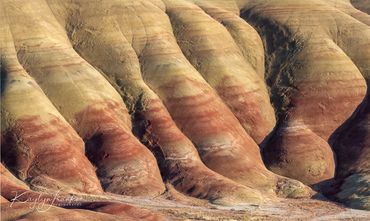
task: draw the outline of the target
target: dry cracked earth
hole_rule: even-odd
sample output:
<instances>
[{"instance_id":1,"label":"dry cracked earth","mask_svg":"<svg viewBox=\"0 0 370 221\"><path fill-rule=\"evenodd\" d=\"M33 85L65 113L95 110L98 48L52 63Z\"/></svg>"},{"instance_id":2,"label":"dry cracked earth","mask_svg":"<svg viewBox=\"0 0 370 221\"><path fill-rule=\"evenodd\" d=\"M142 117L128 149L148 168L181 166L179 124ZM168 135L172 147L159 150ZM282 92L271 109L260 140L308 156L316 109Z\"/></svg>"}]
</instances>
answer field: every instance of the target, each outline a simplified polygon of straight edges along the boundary
<instances>
[{"instance_id":1,"label":"dry cracked earth","mask_svg":"<svg viewBox=\"0 0 370 221\"><path fill-rule=\"evenodd\" d=\"M0 0L1 105L1 220L274 220L370 220L370 209L370 105L368 86L370 78L370 0L39 0Z\"/></svg>"}]
</instances>

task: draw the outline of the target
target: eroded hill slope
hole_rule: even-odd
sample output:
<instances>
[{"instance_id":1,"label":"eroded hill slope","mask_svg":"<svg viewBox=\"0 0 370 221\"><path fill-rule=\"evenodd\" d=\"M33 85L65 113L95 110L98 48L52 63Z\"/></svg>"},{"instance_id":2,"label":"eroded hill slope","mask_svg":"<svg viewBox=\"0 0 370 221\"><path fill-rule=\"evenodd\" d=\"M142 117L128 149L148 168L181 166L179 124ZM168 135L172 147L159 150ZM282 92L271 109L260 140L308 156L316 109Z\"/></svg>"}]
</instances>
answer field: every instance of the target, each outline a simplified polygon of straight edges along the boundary
<instances>
[{"instance_id":1,"label":"eroded hill slope","mask_svg":"<svg viewBox=\"0 0 370 221\"><path fill-rule=\"evenodd\" d=\"M166 182L183 194L223 205L272 202L282 198L297 198L310 197L313 192L310 186L334 199L356 208L370 209L370 140L370 108L367 95L370 72L370 18L364 6L353 2L362 12L352 6L350 1L296 0L192 0L48 0L18 1L2 0L0 17L1 63L2 180L2 196L9 201L13 189L74 194L111 195L107 193L154 198L166 192ZM55 208L49 213L62 217L65 211ZM82 215L76 212L76 216L94 216L88 212ZM107 205L114 210L118 205Z\"/></svg>"}]
</instances>

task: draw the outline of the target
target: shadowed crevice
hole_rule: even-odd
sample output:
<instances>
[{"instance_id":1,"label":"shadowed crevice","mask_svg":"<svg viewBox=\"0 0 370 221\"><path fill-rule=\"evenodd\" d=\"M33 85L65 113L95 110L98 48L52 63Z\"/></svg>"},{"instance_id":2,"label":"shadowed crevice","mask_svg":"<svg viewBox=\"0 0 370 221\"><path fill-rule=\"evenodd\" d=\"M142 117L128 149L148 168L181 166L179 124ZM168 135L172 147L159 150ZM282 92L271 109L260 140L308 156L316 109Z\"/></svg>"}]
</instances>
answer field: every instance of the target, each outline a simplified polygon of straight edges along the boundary
<instances>
[{"instance_id":1,"label":"shadowed crevice","mask_svg":"<svg viewBox=\"0 0 370 221\"><path fill-rule=\"evenodd\" d=\"M0 88L1 92L0 96L1 94L2 96L5 91L7 86L8 86L7 81L8 77L8 73L5 67L6 65L5 60L2 55L0 58L0 68L1 74L0 72L1 79Z\"/></svg>"},{"instance_id":2,"label":"shadowed crevice","mask_svg":"<svg viewBox=\"0 0 370 221\"><path fill-rule=\"evenodd\" d=\"M358 9L370 15L370 0L352 0L350 1L353 6Z\"/></svg>"},{"instance_id":3,"label":"shadowed crevice","mask_svg":"<svg viewBox=\"0 0 370 221\"><path fill-rule=\"evenodd\" d=\"M253 11L253 8L250 9L241 11L241 17L244 19L255 28L261 37L264 45L265 55L265 80L268 87L271 101L275 110L277 121L277 123L274 129L264 140L260 145L262 150L268 145L269 141L274 135L276 131L284 122L287 117L288 112L291 107L290 98L291 96L297 89L294 83L293 73L302 67L297 59L297 55L304 49L304 42L295 36L288 28L258 14Z\"/></svg>"}]
</instances>

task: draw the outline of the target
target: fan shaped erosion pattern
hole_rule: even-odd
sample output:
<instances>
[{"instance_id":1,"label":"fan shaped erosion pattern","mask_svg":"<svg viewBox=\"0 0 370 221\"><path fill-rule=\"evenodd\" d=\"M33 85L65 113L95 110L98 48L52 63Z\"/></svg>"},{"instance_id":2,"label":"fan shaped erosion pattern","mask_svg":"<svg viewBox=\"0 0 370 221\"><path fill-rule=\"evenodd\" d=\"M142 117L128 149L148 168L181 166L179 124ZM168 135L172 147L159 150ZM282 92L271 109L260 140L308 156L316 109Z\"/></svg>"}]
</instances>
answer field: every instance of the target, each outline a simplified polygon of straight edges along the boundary
<instances>
[{"instance_id":1,"label":"fan shaped erosion pattern","mask_svg":"<svg viewBox=\"0 0 370 221\"><path fill-rule=\"evenodd\" d=\"M11 203L15 193L21 191L26 193L22 198L42 196L50 200L55 192L69 196L79 196L78 205L70 209L63 208L65 201L60 199L42 216L49 217L103 220L166 220L170 218L150 210L119 202L121 196L151 199L168 197L172 200L202 202L225 206L278 202L286 198L308 198L321 193L330 199L352 208L370 210L370 105L367 85L370 81L370 29L369 0L183 0L1 0L0 6L1 78L1 190L2 211L6 220L21 218L36 220L42 217L26 203Z\"/></svg>"}]
</instances>

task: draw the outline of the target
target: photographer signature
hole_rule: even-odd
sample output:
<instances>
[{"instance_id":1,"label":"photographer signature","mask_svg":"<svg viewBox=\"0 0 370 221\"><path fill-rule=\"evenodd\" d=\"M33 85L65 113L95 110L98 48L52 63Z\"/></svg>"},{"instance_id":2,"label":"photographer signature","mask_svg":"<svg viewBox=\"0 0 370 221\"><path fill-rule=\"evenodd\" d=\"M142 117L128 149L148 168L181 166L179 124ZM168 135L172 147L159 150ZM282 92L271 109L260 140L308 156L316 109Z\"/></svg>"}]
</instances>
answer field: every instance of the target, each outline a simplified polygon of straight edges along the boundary
<instances>
[{"instance_id":1,"label":"photographer signature","mask_svg":"<svg viewBox=\"0 0 370 221\"><path fill-rule=\"evenodd\" d=\"M31 191L26 191L19 193L15 191L12 192L16 194L15 195L10 201L11 201L10 207L14 207L14 203L28 203L31 209L37 210L39 212L44 212L48 211L51 207L56 206L79 206L82 199L82 198L73 195L65 197L60 196L60 191L58 191L51 195L49 193L47 196L42 193L38 193L32 194L32 196L24 198L28 193L31 193Z\"/></svg>"}]
</instances>

